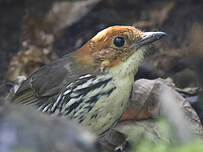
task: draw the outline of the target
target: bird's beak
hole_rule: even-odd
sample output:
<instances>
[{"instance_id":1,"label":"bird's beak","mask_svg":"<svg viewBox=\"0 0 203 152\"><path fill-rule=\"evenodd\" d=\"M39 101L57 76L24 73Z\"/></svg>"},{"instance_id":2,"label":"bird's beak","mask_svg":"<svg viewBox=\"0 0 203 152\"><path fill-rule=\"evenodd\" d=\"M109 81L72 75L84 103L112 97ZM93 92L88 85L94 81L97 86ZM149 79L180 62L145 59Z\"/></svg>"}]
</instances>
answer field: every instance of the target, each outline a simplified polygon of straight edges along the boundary
<instances>
[{"instance_id":1,"label":"bird's beak","mask_svg":"<svg viewBox=\"0 0 203 152\"><path fill-rule=\"evenodd\" d=\"M143 39L138 40L137 43L139 46L140 46L152 43L153 42L158 40L164 36L168 35L164 32L144 32L141 34L142 38Z\"/></svg>"}]
</instances>

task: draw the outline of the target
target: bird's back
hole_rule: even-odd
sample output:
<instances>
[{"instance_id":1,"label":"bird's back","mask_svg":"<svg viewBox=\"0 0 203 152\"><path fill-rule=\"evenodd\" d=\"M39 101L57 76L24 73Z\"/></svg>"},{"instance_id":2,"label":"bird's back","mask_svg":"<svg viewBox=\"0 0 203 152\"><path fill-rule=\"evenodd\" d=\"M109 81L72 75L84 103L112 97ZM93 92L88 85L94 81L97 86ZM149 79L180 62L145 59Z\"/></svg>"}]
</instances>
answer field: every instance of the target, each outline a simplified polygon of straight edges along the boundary
<instances>
[{"instance_id":1,"label":"bird's back","mask_svg":"<svg viewBox=\"0 0 203 152\"><path fill-rule=\"evenodd\" d=\"M90 73L94 75L95 70L91 70L91 68L83 66L84 67L77 67L75 63L75 61L73 57L75 52L74 52L63 57L49 64L44 66L37 71L30 75L22 84L15 94L13 98L12 102L28 104L35 104L39 106L44 103L49 101L48 100L48 99L53 97L58 94L63 87L67 84L73 82L79 78L81 76Z\"/></svg>"}]
</instances>

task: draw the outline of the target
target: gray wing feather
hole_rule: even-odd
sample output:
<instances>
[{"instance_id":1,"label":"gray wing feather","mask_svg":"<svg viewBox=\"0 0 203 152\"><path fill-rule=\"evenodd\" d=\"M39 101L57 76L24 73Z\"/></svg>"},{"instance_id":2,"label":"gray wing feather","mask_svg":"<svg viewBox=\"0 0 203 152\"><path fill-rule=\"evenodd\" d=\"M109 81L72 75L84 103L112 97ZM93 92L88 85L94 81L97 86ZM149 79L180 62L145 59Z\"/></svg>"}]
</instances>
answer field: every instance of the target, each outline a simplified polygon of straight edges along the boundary
<instances>
[{"instance_id":1,"label":"gray wing feather","mask_svg":"<svg viewBox=\"0 0 203 152\"><path fill-rule=\"evenodd\" d=\"M48 99L58 94L63 86L68 83L73 82L82 75L87 74L85 73L90 73L95 76L98 71L96 71L93 67L89 67L85 65L79 66L77 66L73 57L74 53L67 55L49 64L44 66L37 71L32 74L23 82L21 86L17 91L12 101L13 102L28 104L34 103L37 104L40 102L44 103L49 102Z\"/></svg>"}]
</instances>

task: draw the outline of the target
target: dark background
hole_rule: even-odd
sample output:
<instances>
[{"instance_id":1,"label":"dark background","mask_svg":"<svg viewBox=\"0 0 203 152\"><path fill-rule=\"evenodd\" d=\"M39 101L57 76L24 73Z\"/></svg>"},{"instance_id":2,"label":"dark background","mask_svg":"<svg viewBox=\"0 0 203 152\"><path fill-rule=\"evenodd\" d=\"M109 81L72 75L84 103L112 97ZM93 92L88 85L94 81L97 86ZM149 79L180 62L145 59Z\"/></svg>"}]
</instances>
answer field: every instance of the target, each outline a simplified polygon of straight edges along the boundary
<instances>
[{"instance_id":1,"label":"dark background","mask_svg":"<svg viewBox=\"0 0 203 152\"><path fill-rule=\"evenodd\" d=\"M50 62L55 59L75 50L87 41L99 31L111 25L133 25L144 31L165 31L169 36L151 46L151 56L147 58L142 65L136 78L143 78L154 79L160 77L164 78L171 77L176 85L181 88L189 88L194 87L201 88L202 76L203 40L203 1L199 0L146 0L94 0L96 1L88 0L43 0L39 1L33 0L0 0L0 81L11 81L18 75L28 75L41 66ZM201 90L193 95L199 97L198 105L196 100L194 106L200 114L198 115L203 115L201 108ZM82 3L90 1L87 5L81 5Z\"/></svg>"}]
</instances>

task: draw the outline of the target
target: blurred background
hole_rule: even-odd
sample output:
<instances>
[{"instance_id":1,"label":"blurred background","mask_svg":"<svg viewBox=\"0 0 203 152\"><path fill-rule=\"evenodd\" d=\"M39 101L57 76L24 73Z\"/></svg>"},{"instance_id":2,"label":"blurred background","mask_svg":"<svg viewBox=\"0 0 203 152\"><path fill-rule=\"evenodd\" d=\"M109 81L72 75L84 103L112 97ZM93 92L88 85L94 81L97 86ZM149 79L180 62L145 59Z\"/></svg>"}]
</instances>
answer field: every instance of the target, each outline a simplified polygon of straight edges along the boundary
<instances>
[{"instance_id":1,"label":"blurred background","mask_svg":"<svg viewBox=\"0 0 203 152\"><path fill-rule=\"evenodd\" d=\"M0 82L7 81L15 81L18 77L23 75L26 77L31 73L40 67L78 48L86 42L98 32L107 27L113 25L132 25L144 31L161 31L166 32L169 36L157 42L151 48L150 57L147 57L140 67L139 72L135 79L145 78L149 79L164 78L170 77L174 82L178 89L190 102L197 112L203 123L203 96L202 92L203 72L203 12L203 0L109 0L43 0L39 1L33 0L0 0Z\"/></svg>"},{"instance_id":2,"label":"blurred background","mask_svg":"<svg viewBox=\"0 0 203 152\"><path fill-rule=\"evenodd\" d=\"M163 40L156 43L153 50L153 57L148 58L142 66L147 74L142 77L152 78L169 76L173 78L177 86L182 88L190 86L198 86L197 74L193 69L194 60L190 57L200 57L202 53L203 28L202 24L203 14L201 13L203 6L202 0L154 0L101 0L45 0L41 1L27 0L0 0L0 63L0 80L6 79L10 80L12 76L5 75L8 70L13 74L9 63L14 60L16 54L22 51L27 51L30 53L25 54L21 54L21 60L27 55L29 61L22 61L15 59L19 62L29 63L30 69L25 69L25 74L32 72L32 70L58 57L75 50L87 41L99 31L111 25L132 25L144 31L163 31L168 33L168 37ZM41 50L44 56L39 59L35 58L29 59L29 54L35 56L39 55ZM23 75L23 70L18 72ZM36 52L35 55L31 53Z\"/></svg>"},{"instance_id":3,"label":"blurred background","mask_svg":"<svg viewBox=\"0 0 203 152\"><path fill-rule=\"evenodd\" d=\"M0 81L14 81L20 75L28 75L43 65L48 63L55 59L75 50L85 43L99 31L111 25L132 25L144 31L163 31L168 33L168 37L158 42L152 46L151 58L147 58L140 67L139 73L136 78L141 78L154 79L160 77L164 78L171 77L178 88L192 88L190 93L196 96L196 93L202 89L199 89L201 82L201 64L203 56L203 13L201 13L203 8L203 2L199 0L124 0L51 0L36 1L34 0L0 0ZM195 105L196 109L200 108ZM190 98L193 100L197 98Z\"/></svg>"}]
</instances>

